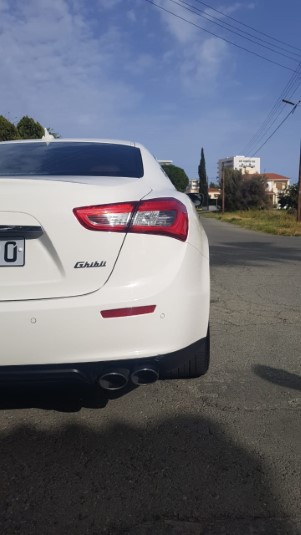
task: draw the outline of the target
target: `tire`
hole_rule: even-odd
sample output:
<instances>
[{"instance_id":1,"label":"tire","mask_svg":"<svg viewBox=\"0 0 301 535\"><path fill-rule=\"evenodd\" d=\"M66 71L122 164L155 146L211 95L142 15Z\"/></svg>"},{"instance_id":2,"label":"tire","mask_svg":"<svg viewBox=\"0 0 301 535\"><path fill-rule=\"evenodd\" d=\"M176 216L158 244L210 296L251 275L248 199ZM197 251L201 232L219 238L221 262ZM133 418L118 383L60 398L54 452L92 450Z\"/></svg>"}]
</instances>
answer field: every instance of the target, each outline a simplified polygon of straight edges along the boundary
<instances>
[{"instance_id":1,"label":"tire","mask_svg":"<svg viewBox=\"0 0 301 535\"><path fill-rule=\"evenodd\" d=\"M163 372L163 374L160 373L160 379L180 379L195 378L199 377L203 375L207 372L209 366L210 354L210 329L208 325L208 332L201 349L191 358L185 362L182 366L168 371Z\"/></svg>"}]
</instances>

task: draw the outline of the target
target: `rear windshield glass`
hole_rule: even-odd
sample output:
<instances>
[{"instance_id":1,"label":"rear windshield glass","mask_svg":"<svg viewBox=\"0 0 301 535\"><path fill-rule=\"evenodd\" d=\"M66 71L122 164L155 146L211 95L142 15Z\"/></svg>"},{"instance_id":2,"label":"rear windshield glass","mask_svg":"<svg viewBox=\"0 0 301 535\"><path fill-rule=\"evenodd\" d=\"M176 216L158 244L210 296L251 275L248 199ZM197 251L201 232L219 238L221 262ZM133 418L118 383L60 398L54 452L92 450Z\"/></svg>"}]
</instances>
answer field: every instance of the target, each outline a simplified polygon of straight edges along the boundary
<instances>
[{"instance_id":1,"label":"rear windshield glass","mask_svg":"<svg viewBox=\"0 0 301 535\"><path fill-rule=\"evenodd\" d=\"M138 178L143 177L143 164L140 150L136 147L118 144L79 142L39 142L35 143L0 144L0 176L93 176L106 176Z\"/></svg>"}]
</instances>

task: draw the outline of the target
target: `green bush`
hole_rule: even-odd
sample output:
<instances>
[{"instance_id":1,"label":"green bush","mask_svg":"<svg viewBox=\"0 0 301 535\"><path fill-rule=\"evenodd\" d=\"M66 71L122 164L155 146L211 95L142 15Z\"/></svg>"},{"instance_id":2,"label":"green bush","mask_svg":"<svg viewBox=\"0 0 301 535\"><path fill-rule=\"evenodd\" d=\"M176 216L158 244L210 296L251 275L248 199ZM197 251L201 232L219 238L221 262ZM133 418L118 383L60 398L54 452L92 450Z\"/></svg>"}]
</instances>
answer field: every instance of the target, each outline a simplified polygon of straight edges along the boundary
<instances>
[{"instance_id":1,"label":"green bush","mask_svg":"<svg viewBox=\"0 0 301 535\"><path fill-rule=\"evenodd\" d=\"M18 131L15 125L5 118L4 116L0 115L0 141L6 141L15 140L20 138Z\"/></svg>"},{"instance_id":2,"label":"green bush","mask_svg":"<svg viewBox=\"0 0 301 535\"><path fill-rule=\"evenodd\" d=\"M21 138L24 139L41 139L44 134L44 129L41 124L30 117L26 116L25 116L18 122L17 127L17 129Z\"/></svg>"},{"instance_id":3,"label":"green bush","mask_svg":"<svg viewBox=\"0 0 301 535\"><path fill-rule=\"evenodd\" d=\"M184 170L181 168L171 164L169 165L162 165L162 167L165 172L171 181L178 191L185 192L186 189L189 183L189 180Z\"/></svg>"}]
</instances>

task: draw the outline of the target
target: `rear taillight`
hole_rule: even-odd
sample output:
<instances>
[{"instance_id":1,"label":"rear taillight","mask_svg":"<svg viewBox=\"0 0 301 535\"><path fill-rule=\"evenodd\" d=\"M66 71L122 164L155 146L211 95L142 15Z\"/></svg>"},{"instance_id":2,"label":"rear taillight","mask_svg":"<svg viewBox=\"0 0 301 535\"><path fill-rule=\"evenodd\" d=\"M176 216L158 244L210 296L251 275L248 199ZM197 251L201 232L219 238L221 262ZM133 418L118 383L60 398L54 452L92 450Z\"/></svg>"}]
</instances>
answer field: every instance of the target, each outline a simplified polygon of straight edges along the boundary
<instances>
[{"instance_id":1,"label":"rear taillight","mask_svg":"<svg viewBox=\"0 0 301 535\"><path fill-rule=\"evenodd\" d=\"M138 233L164 235L176 238L182 241L186 240L188 232L188 217L185 205L176 199L168 198L162 198L136 202L131 202L75 208L73 211L80 223L86 228L90 230L101 231Z\"/></svg>"},{"instance_id":2,"label":"rear taillight","mask_svg":"<svg viewBox=\"0 0 301 535\"><path fill-rule=\"evenodd\" d=\"M102 205L75 208L73 211L80 223L89 230L119 232L125 232L128 227L134 210L138 203L125 203Z\"/></svg>"}]
</instances>

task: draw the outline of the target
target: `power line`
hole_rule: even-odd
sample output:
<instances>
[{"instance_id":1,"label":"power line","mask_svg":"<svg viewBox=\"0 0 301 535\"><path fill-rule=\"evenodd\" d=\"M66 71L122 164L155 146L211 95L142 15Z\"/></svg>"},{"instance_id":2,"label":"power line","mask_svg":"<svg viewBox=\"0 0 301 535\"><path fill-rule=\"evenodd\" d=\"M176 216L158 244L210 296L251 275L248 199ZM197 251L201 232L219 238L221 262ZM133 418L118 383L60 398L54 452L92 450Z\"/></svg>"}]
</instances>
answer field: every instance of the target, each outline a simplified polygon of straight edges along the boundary
<instances>
[{"instance_id":1,"label":"power line","mask_svg":"<svg viewBox=\"0 0 301 535\"><path fill-rule=\"evenodd\" d=\"M227 39L222 37L207 29L200 26L193 22L188 20L181 16L157 4L151 0L144 0L152 5L169 14L209 34L234 46L266 61L290 71L294 71L294 69L290 67L284 65L266 57L256 52L250 50Z\"/></svg>"},{"instance_id":2,"label":"power line","mask_svg":"<svg viewBox=\"0 0 301 535\"><path fill-rule=\"evenodd\" d=\"M277 127L272 133L265 141L256 151L254 154L255 157L256 155L266 144L280 128L288 118L295 110L297 105L294 105L294 106Z\"/></svg>"},{"instance_id":3,"label":"power line","mask_svg":"<svg viewBox=\"0 0 301 535\"><path fill-rule=\"evenodd\" d=\"M287 83L279 97L276 100L272 108L263 122L247 144L245 146L244 150L241 151L242 154L250 154L252 148L256 145L266 136L268 132L283 112L285 107L282 101L283 98L292 98L301 84L301 61L296 70Z\"/></svg>"},{"instance_id":4,"label":"power line","mask_svg":"<svg viewBox=\"0 0 301 535\"><path fill-rule=\"evenodd\" d=\"M298 59L279 51L274 49L277 48L287 51L281 47L272 44L267 41L257 37L249 33L239 29L234 26L211 15L182 0L179 2L175 0L169 0L169 1L194 14L207 20L212 24L214 24L231 33L256 45L266 49L276 54L280 55L289 59L293 61L298 61ZM295 55L300 59L301 55L294 52L288 52ZM257 41L261 41L268 44L263 44L254 40L257 39ZM215 21L218 20L219 22Z\"/></svg>"},{"instance_id":5,"label":"power line","mask_svg":"<svg viewBox=\"0 0 301 535\"><path fill-rule=\"evenodd\" d=\"M258 143L268 132L275 123L283 111L282 97L289 95L290 98L301 84L301 61L295 70L270 59L258 53L241 46L227 39L222 37L203 27L162 6L157 4L152 0L145 0L149 3L167 13L203 31L234 46L269 62L275 64L293 72L293 73L287 85L283 91L279 99L277 99L271 111L261 126L252 138L248 145L251 147ZM181 0L181 4L175 0L168 0L171 2L196 15L201 16L223 28L230 31L221 24L216 23L212 21L199 10L190 4ZM261 145L256 151L254 155L258 153L280 128L295 109L294 107ZM275 53L281 54L277 51L248 39L249 41L258 46L263 46ZM202 2L198 2L225 16L223 13ZM241 31L237 28L240 33L234 32L240 37L245 38ZM284 56L295 61L297 60L288 56ZM238 21L238 23L248 26ZM256 35L254 39L259 39ZM275 39L275 41L282 42L279 40ZM236 20L229 16L230 19ZM198 10L201 14L197 13ZM296 47L292 47L298 50ZM291 93L287 92L294 91ZM271 44L274 46L279 46Z\"/></svg>"},{"instance_id":6,"label":"power line","mask_svg":"<svg viewBox=\"0 0 301 535\"><path fill-rule=\"evenodd\" d=\"M299 53L291 51L290 51L283 47L276 44L271 43L267 40L259 37L248 32L241 30L235 26L226 22L224 19L221 24L228 26L237 30L242 33L260 41L268 44L283 51L288 52L296 56L297 57L301 57L301 49ZM203 13L212 18L221 21L220 17L217 17L197 8L194 6L190 6L197 10L198 12ZM189 6L189 4L183 0L180 0L182 4ZM222 17L228 17L228 15L219 11L217 12L224 16ZM252 29L252 31L259 33L256 29ZM211 7L210 7L211 10L218 11ZM236 21L240 24L244 24L238 21ZM203 5L207 6L207 4ZM229 18L232 19L230 16ZM277 38L276 41L278 41ZM270 38L273 39L275 38ZM286 45L289 46L291 45Z\"/></svg>"},{"instance_id":7,"label":"power line","mask_svg":"<svg viewBox=\"0 0 301 535\"><path fill-rule=\"evenodd\" d=\"M275 41L298 51L301 52L301 49L283 41L257 29L232 17L221 11L204 2L201 0L193 0L196 2L203 5L208 8L233 21L245 27L250 29L255 32L265 36L267 38Z\"/></svg>"},{"instance_id":8,"label":"power line","mask_svg":"<svg viewBox=\"0 0 301 535\"><path fill-rule=\"evenodd\" d=\"M243 154L246 154L246 156L249 156L254 154L255 147L259 144L269 132L279 118L282 114L284 110L284 106L282 106L279 111L270 118L266 127L260 132L255 136L255 138L252 143L247 150L243 151Z\"/></svg>"},{"instance_id":9,"label":"power line","mask_svg":"<svg viewBox=\"0 0 301 535\"><path fill-rule=\"evenodd\" d=\"M275 102L272 108L263 122L259 128L252 137L246 146L245 150L242 151L242 153L249 152L252 147L260 141L282 113L284 108L282 101L283 97L291 98L299 87L301 83L301 63L300 63L294 74L291 77L289 81L278 98Z\"/></svg>"}]
</instances>

